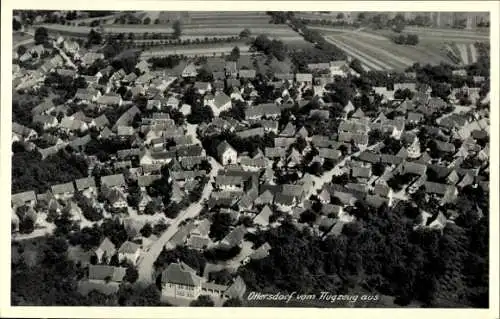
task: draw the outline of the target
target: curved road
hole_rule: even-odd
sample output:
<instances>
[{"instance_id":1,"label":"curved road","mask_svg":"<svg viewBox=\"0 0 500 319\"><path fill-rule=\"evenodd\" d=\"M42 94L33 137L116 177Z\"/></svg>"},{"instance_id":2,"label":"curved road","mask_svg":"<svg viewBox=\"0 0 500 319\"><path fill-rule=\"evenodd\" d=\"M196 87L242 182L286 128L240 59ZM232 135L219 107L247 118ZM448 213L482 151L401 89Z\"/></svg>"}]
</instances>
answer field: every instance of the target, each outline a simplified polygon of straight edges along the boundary
<instances>
[{"instance_id":1,"label":"curved road","mask_svg":"<svg viewBox=\"0 0 500 319\"><path fill-rule=\"evenodd\" d=\"M154 272L154 263L167 243L178 230L181 222L187 219L196 217L200 213L203 206L203 202L208 199L212 191L214 179L221 166L216 160L211 157L208 157L210 163L212 167L209 177L211 177L205 186L201 197L199 201L192 204L182 211L179 214L173 222L157 241L153 244L149 250L142 255L138 265L138 271L139 275L138 282L149 284L154 282L153 274Z\"/></svg>"}]
</instances>

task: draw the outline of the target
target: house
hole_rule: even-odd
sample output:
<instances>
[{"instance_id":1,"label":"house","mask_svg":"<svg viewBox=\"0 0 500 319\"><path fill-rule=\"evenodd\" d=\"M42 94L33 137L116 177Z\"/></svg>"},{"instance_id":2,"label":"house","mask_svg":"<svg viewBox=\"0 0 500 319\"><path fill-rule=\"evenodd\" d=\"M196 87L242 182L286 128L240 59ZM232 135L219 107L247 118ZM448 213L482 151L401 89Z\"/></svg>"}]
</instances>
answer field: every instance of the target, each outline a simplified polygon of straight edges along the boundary
<instances>
[{"instance_id":1,"label":"house","mask_svg":"<svg viewBox=\"0 0 500 319\"><path fill-rule=\"evenodd\" d=\"M194 83L193 88L201 95L203 95L209 91L213 90L212 89L212 86L210 82L202 82L198 81Z\"/></svg>"},{"instance_id":2,"label":"house","mask_svg":"<svg viewBox=\"0 0 500 319\"><path fill-rule=\"evenodd\" d=\"M220 244L222 247L231 248L236 246L240 246L244 238L245 232L246 234L246 230L245 226L241 225L235 228L221 240Z\"/></svg>"},{"instance_id":3,"label":"house","mask_svg":"<svg viewBox=\"0 0 500 319\"><path fill-rule=\"evenodd\" d=\"M117 136L122 137L130 137L135 135L135 129L131 126L118 126L117 129Z\"/></svg>"},{"instance_id":4,"label":"house","mask_svg":"<svg viewBox=\"0 0 500 319\"><path fill-rule=\"evenodd\" d=\"M91 52L87 52L82 58L81 56L81 63L84 65L90 66L91 65L98 60L104 60L104 54L102 53Z\"/></svg>"},{"instance_id":5,"label":"house","mask_svg":"<svg viewBox=\"0 0 500 319\"><path fill-rule=\"evenodd\" d=\"M217 153L220 161L222 165L227 165L233 163L237 163L237 156L238 156L237 152L230 144L225 141L224 141L217 146Z\"/></svg>"},{"instance_id":6,"label":"house","mask_svg":"<svg viewBox=\"0 0 500 319\"><path fill-rule=\"evenodd\" d=\"M256 70L251 69L249 70L244 70L240 69L239 72L239 78L242 79L249 79L251 80L255 78L256 74Z\"/></svg>"},{"instance_id":7,"label":"house","mask_svg":"<svg viewBox=\"0 0 500 319\"><path fill-rule=\"evenodd\" d=\"M141 250L140 245L134 243L129 241L125 241L121 246L118 251L118 257L120 262L127 261L133 264L134 265L136 265L141 253Z\"/></svg>"},{"instance_id":8,"label":"house","mask_svg":"<svg viewBox=\"0 0 500 319\"><path fill-rule=\"evenodd\" d=\"M242 262L245 264L246 263L250 260L255 260L259 260L264 258L268 256L269 254L270 249L272 248L268 242L266 242L263 244L252 253L248 258L249 260L247 261Z\"/></svg>"},{"instance_id":9,"label":"house","mask_svg":"<svg viewBox=\"0 0 500 319\"><path fill-rule=\"evenodd\" d=\"M48 114L54 110L55 108L55 106L52 100L47 100L42 103L38 105L31 110L31 114L35 116L38 115L44 114Z\"/></svg>"},{"instance_id":10,"label":"house","mask_svg":"<svg viewBox=\"0 0 500 319\"><path fill-rule=\"evenodd\" d=\"M116 252L116 248L114 244L106 237L101 243L98 248L94 251L96 256L99 263L109 263L111 258Z\"/></svg>"},{"instance_id":11,"label":"house","mask_svg":"<svg viewBox=\"0 0 500 319\"><path fill-rule=\"evenodd\" d=\"M273 211L270 209L268 205L264 206L258 215L253 219L254 224L264 227L268 226L269 224L269 218L272 214L273 216Z\"/></svg>"},{"instance_id":12,"label":"house","mask_svg":"<svg viewBox=\"0 0 500 319\"><path fill-rule=\"evenodd\" d=\"M12 194L11 198L11 202L13 207L27 206L34 207L37 202L37 200L36 195L34 191L27 191L20 193Z\"/></svg>"},{"instance_id":13,"label":"house","mask_svg":"<svg viewBox=\"0 0 500 319\"><path fill-rule=\"evenodd\" d=\"M140 73L143 74L149 72L149 66L147 62L148 61L142 60L136 64L135 68L139 70Z\"/></svg>"},{"instance_id":14,"label":"house","mask_svg":"<svg viewBox=\"0 0 500 319\"><path fill-rule=\"evenodd\" d=\"M101 187L107 187L108 189L115 188L122 188L126 186L126 183L123 174L117 174L113 175L101 176Z\"/></svg>"},{"instance_id":15,"label":"house","mask_svg":"<svg viewBox=\"0 0 500 319\"><path fill-rule=\"evenodd\" d=\"M442 200L443 204L448 203L454 201L458 193L458 191L456 187L452 185L443 184L432 182L425 182L424 185L426 193L431 194L435 194L442 197Z\"/></svg>"},{"instance_id":16,"label":"house","mask_svg":"<svg viewBox=\"0 0 500 319\"><path fill-rule=\"evenodd\" d=\"M58 125L58 121L56 117L55 116L47 115L41 114L43 115L35 115L32 120L34 124L35 123L40 123L43 129L43 130L47 130L47 129L55 127Z\"/></svg>"},{"instance_id":17,"label":"house","mask_svg":"<svg viewBox=\"0 0 500 319\"><path fill-rule=\"evenodd\" d=\"M92 119L89 126L91 127L95 127L96 129L100 130L109 125L111 124L105 115L104 113L96 118Z\"/></svg>"},{"instance_id":18,"label":"house","mask_svg":"<svg viewBox=\"0 0 500 319\"><path fill-rule=\"evenodd\" d=\"M231 109L232 105L231 98L227 96L224 92L218 92L213 99L213 100L208 101L204 104L210 106L215 117L218 117L220 113L228 110Z\"/></svg>"},{"instance_id":19,"label":"house","mask_svg":"<svg viewBox=\"0 0 500 319\"><path fill-rule=\"evenodd\" d=\"M196 77L198 73L197 69L194 63L189 63L182 71L181 77L182 76L183 78L192 77Z\"/></svg>"},{"instance_id":20,"label":"house","mask_svg":"<svg viewBox=\"0 0 500 319\"><path fill-rule=\"evenodd\" d=\"M240 191L244 189L244 184L245 180L242 176L236 175L217 175L215 178L215 186L219 189L227 191Z\"/></svg>"},{"instance_id":21,"label":"house","mask_svg":"<svg viewBox=\"0 0 500 319\"><path fill-rule=\"evenodd\" d=\"M163 297L180 298L191 299L193 300L198 298L202 291L202 277L197 276L195 271L184 263L172 263L162 272L161 281L162 287L161 291Z\"/></svg>"},{"instance_id":22,"label":"house","mask_svg":"<svg viewBox=\"0 0 500 319\"><path fill-rule=\"evenodd\" d=\"M274 195L271 191L267 190L266 190L263 192L255 199L254 204L255 205L265 205L272 204L274 200Z\"/></svg>"},{"instance_id":23,"label":"house","mask_svg":"<svg viewBox=\"0 0 500 319\"><path fill-rule=\"evenodd\" d=\"M97 189L94 177L86 177L88 178L83 178L75 180L76 190L81 193L85 196L89 198L97 195Z\"/></svg>"},{"instance_id":24,"label":"house","mask_svg":"<svg viewBox=\"0 0 500 319\"><path fill-rule=\"evenodd\" d=\"M276 119L277 117L281 115L281 111L280 109L276 104L272 103L267 103L269 104L261 104L254 106L252 106L245 110L245 119L248 120L255 120L260 119L264 117Z\"/></svg>"},{"instance_id":25,"label":"house","mask_svg":"<svg viewBox=\"0 0 500 319\"><path fill-rule=\"evenodd\" d=\"M209 219L204 219L191 231L188 237L187 245L193 249L199 250L203 250L210 242L210 238L208 237L211 223Z\"/></svg>"},{"instance_id":26,"label":"house","mask_svg":"<svg viewBox=\"0 0 500 319\"><path fill-rule=\"evenodd\" d=\"M229 77L236 78L238 74L238 71L236 62L232 61L227 61L225 64L225 73L226 77Z\"/></svg>"},{"instance_id":27,"label":"house","mask_svg":"<svg viewBox=\"0 0 500 319\"><path fill-rule=\"evenodd\" d=\"M114 94L106 94L98 97L96 101L97 104L105 106L121 106L123 102L123 101L120 95Z\"/></svg>"},{"instance_id":28,"label":"house","mask_svg":"<svg viewBox=\"0 0 500 319\"><path fill-rule=\"evenodd\" d=\"M88 282L96 284L105 284L114 283L118 284L122 282L126 274L126 268L122 267L117 267L105 265L89 265L89 271ZM94 286L93 284L92 288L97 290L103 293L110 294L107 292L111 290L106 287L102 286ZM116 292L112 288L111 291Z\"/></svg>"},{"instance_id":29,"label":"house","mask_svg":"<svg viewBox=\"0 0 500 319\"><path fill-rule=\"evenodd\" d=\"M278 209L283 212L291 212L292 208L296 205L297 202L295 197L291 195L285 194L283 192L279 192L281 193L276 194L274 200L274 202Z\"/></svg>"},{"instance_id":30,"label":"house","mask_svg":"<svg viewBox=\"0 0 500 319\"><path fill-rule=\"evenodd\" d=\"M310 84L313 82L313 78L311 73L297 73L296 76L296 82L300 83L301 84Z\"/></svg>"},{"instance_id":31,"label":"house","mask_svg":"<svg viewBox=\"0 0 500 319\"><path fill-rule=\"evenodd\" d=\"M146 191L142 191L140 197L138 204L138 210L141 214L142 213L145 211L146 207L152 200L152 198L148 195Z\"/></svg>"},{"instance_id":32,"label":"house","mask_svg":"<svg viewBox=\"0 0 500 319\"><path fill-rule=\"evenodd\" d=\"M329 64L330 75L333 77L338 76L345 77L350 73L355 75L356 71L355 73L349 66L349 62L345 60L339 60L335 61L331 61Z\"/></svg>"},{"instance_id":33,"label":"house","mask_svg":"<svg viewBox=\"0 0 500 319\"><path fill-rule=\"evenodd\" d=\"M118 209L127 208L128 206L127 198L121 189L113 188L107 193L107 199L110 204L113 208Z\"/></svg>"},{"instance_id":34,"label":"house","mask_svg":"<svg viewBox=\"0 0 500 319\"><path fill-rule=\"evenodd\" d=\"M366 167L362 166L354 166L351 168L351 172L352 176L357 178L364 179L368 180L371 176L372 174L371 168L370 166Z\"/></svg>"},{"instance_id":35,"label":"house","mask_svg":"<svg viewBox=\"0 0 500 319\"><path fill-rule=\"evenodd\" d=\"M74 97L74 100L79 101L83 103L87 103L96 102L99 97L101 96L101 92L97 89L91 88L87 87L89 88L78 88Z\"/></svg>"},{"instance_id":36,"label":"house","mask_svg":"<svg viewBox=\"0 0 500 319\"><path fill-rule=\"evenodd\" d=\"M22 125L15 122L13 122L12 125L12 133L13 133L23 140L31 140L35 139L39 136L38 135L35 130L26 127Z\"/></svg>"},{"instance_id":37,"label":"house","mask_svg":"<svg viewBox=\"0 0 500 319\"><path fill-rule=\"evenodd\" d=\"M74 194L75 190L72 182L68 182L68 183L59 184L51 186L51 191L55 198L58 199L66 199L71 198Z\"/></svg>"},{"instance_id":38,"label":"house","mask_svg":"<svg viewBox=\"0 0 500 319\"><path fill-rule=\"evenodd\" d=\"M437 150L447 153L453 153L455 152L455 148L454 144L438 140L434 140L435 145Z\"/></svg>"}]
</instances>

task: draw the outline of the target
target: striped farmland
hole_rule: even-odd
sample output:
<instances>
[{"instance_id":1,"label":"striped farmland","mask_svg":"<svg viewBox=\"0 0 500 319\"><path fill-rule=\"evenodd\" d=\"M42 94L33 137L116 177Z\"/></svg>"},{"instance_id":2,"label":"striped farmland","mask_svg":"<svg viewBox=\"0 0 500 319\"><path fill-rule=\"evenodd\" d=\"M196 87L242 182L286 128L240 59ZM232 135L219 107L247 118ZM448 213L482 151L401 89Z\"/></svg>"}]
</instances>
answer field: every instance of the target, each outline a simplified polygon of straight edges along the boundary
<instances>
[{"instance_id":1,"label":"striped farmland","mask_svg":"<svg viewBox=\"0 0 500 319\"><path fill-rule=\"evenodd\" d=\"M392 68L391 66L370 56L367 54L360 51L356 49L351 46L345 44L340 40L336 39L332 37L325 37L326 41L336 46L343 51L350 57L358 59L362 64L364 69L367 70L379 71L386 70L391 70Z\"/></svg>"}]
</instances>

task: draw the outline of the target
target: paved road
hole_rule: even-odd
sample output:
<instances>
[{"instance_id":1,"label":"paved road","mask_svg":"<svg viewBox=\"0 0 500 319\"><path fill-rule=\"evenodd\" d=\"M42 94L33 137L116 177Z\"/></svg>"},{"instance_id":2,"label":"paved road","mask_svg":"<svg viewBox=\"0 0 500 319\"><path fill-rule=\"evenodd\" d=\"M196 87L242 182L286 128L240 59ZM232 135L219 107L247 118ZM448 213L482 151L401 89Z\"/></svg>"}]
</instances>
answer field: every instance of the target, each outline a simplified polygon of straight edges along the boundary
<instances>
[{"instance_id":1,"label":"paved road","mask_svg":"<svg viewBox=\"0 0 500 319\"><path fill-rule=\"evenodd\" d=\"M77 67L72 61L66 54L63 50L60 49L57 45L53 44L53 46L59 53L63 58L68 66L69 66L76 70L77 68Z\"/></svg>"},{"instance_id":2,"label":"paved road","mask_svg":"<svg viewBox=\"0 0 500 319\"><path fill-rule=\"evenodd\" d=\"M362 151L358 151L347 156L338 163L336 164L334 168L326 172L320 177L314 176L314 184L311 188L306 198L309 198L309 196L317 193L317 191L321 190L324 184L329 183L334 175L340 174L341 167L343 167L347 161L354 157L358 156ZM380 142L368 147L367 150L372 150L379 146L383 142Z\"/></svg>"},{"instance_id":3,"label":"paved road","mask_svg":"<svg viewBox=\"0 0 500 319\"><path fill-rule=\"evenodd\" d=\"M184 210L180 212L176 219L171 224L169 227L151 247L148 252L144 253L141 257L138 267L139 278L138 281L147 284L154 282L153 273L154 263L167 243L178 230L181 222L187 219L196 217L200 212L203 206L203 202L208 199L212 191L212 183L216 174L221 167L221 165L211 157L208 157L212 167L210 174L210 180L204 187L201 198L198 202L193 203Z\"/></svg>"}]
</instances>

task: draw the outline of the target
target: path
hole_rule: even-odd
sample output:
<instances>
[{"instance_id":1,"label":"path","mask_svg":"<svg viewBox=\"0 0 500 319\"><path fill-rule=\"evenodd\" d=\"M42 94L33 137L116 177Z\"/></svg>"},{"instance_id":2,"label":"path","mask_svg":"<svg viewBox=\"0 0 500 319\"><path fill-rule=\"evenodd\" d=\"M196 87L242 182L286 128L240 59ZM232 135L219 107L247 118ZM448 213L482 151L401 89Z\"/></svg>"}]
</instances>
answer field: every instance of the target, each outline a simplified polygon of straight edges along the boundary
<instances>
[{"instance_id":1,"label":"path","mask_svg":"<svg viewBox=\"0 0 500 319\"><path fill-rule=\"evenodd\" d=\"M196 217L201 211L203 207L203 202L208 199L212 191L213 186L212 185L215 176L221 167L221 165L211 157L208 157L210 163L212 167L211 171L209 175L210 179L204 188L200 200L192 204L182 211L179 214L172 222L169 227L151 247L148 252L144 253L141 257L138 267L139 278L138 281L146 284L154 282L153 273L154 263L160 254L163 248L177 231L182 221Z\"/></svg>"}]
</instances>

